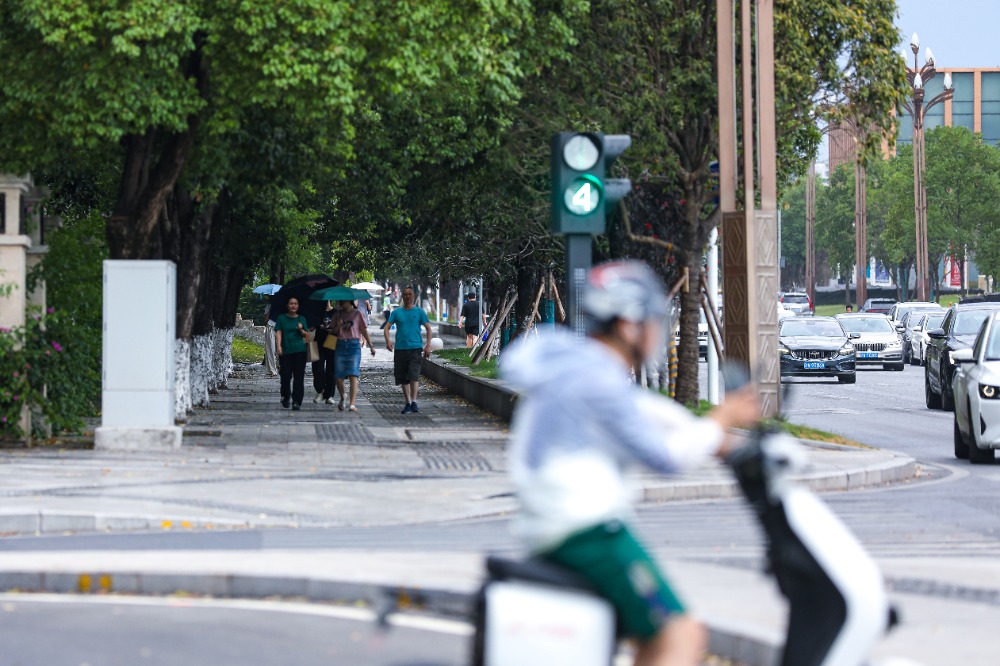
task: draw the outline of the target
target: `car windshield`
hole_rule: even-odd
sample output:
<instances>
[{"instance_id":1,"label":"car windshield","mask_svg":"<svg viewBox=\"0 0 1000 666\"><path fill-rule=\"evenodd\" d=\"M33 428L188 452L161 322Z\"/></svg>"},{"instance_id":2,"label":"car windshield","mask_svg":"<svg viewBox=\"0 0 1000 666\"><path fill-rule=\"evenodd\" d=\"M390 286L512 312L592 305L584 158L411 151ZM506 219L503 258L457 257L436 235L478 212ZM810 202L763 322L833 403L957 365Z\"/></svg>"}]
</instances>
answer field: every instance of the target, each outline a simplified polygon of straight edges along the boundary
<instances>
[{"instance_id":1,"label":"car windshield","mask_svg":"<svg viewBox=\"0 0 1000 666\"><path fill-rule=\"evenodd\" d=\"M978 334L982 324L991 313L989 310L972 310L958 313L952 334L958 336L969 336Z\"/></svg>"},{"instance_id":2,"label":"car windshield","mask_svg":"<svg viewBox=\"0 0 1000 666\"><path fill-rule=\"evenodd\" d=\"M826 320L810 320L804 317L789 319L783 320L779 332L779 336L809 336L832 337L844 337L843 329L836 321Z\"/></svg>"},{"instance_id":3,"label":"car windshield","mask_svg":"<svg viewBox=\"0 0 1000 666\"><path fill-rule=\"evenodd\" d=\"M944 312L939 314L928 315L923 325L924 330L930 330L940 328L945 316Z\"/></svg>"},{"instance_id":4,"label":"car windshield","mask_svg":"<svg viewBox=\"0 0 1000 666\"><path fill-rule=\"evenodd\" d=\"M886 317L876 316L878 317L844 317L840 321L845 331L852 333L891 333L896 331Z\"/></svg>"},{"instance_id":5,"label":"car windshield","mask_svg":"<svg viewBox=\"0 0 1000 666\"><path fill-rule=\"evenodd\" d=\"M1000 360L1000 326L993 324L989 339L986 347L985 360L990 361L996 361Z\"/></svg>"},{"instance_id":6,"label":"car windshield","mask_svg":"<svg viewBox=\"0 0 1000 666\"><path fill-rule=\"evenodd\" d=\"M808 295L785 294L783 302L788 303L798 303L796 304L808 303Z\"/></svg>"}]
</instances>

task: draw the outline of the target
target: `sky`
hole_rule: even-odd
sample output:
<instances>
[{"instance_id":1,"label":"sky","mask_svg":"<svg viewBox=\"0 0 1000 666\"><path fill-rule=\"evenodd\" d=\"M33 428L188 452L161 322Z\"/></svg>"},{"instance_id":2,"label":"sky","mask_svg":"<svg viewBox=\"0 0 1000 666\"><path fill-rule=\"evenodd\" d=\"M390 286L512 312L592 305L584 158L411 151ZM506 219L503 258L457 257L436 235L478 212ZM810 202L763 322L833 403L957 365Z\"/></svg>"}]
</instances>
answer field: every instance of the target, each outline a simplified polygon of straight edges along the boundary
<instances>
[{"instance_id":1,"label":"sky","mask_svg":"<svg viewBox=\"0 0 1000 666\"><path fill-rule=\"evenodd\" d=\"M1000 66L1000 44L995 35L1000 26L1000 0L896 0L899 14L895 22L900 35L899 50L901 54L905 51L908 63L912 64L912 52L909 48L910 39L914 32L918 33L920 43L919 62L923 65L925 48L930 46L939 67L989 67ZM825 175L828 152L828 142L824 139L817 158L817 170Z\"/></svg>"}]
</instances>

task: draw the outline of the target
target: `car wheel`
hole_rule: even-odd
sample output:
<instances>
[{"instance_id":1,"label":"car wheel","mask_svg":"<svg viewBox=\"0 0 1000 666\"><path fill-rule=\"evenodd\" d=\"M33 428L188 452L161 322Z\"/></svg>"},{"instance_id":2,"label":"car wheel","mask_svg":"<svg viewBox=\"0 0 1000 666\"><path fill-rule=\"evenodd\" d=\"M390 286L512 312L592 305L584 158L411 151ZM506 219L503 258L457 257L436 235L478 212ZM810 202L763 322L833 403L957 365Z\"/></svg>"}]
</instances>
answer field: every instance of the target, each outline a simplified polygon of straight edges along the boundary
<instances>
[{"instance_id":1,"label":"car wheel","mask_svg":"<svg viewBox=\"0 0 1000 666\"><path fill-rule=\"evenodd\" d=\"M840 383L851 384L856 384L856 374L852 374L850 375L839 375L837 378Z\"/></svg>"},{"instance_id":2,"label":"car wheel","mask_svg":"<svg viewBox=\"0 0 1000 666\"><path fill-rule=\"evenodd\" d=\"M977 446L975 439L975 434L973 433L968 444L968 448L969 452L968 457L971 464L990 464L994 462L995 458L995 451L992 449L982 449ZM971 411L970 416L971 419Z\"/></svg>"},{"instance_id":3,"label":"car wheel","mask_svg":"<svg viewBox=\"0 0 1000 666\"><path fill-rule=\"evenodd\" d=\"M915 354L911 348L909 356L909 361L910 365L919 366L920 362L919 357Z\"/></svg>"},{"instance_id":4,"label":"car wheel","mask_svg":"<svg viewBox=\"0 0 1000 666\"><path fill-rule=\"evenodd\" d=\"M960 459L968 459L970 455L970 448L959 428L957 417L954 420L954 440L953 445L955 458Z\"/></svg>"},{"instance_id":5,"label":"car wheel","mask_svg":"<svg viewBox=\"0 0 1000 666\"><path fill-rule=\"evenodd\" d=\"M940 395L934 393L930 385L926 367L925 370L925 404L928 409L941 409L941 399Z\"/></svg>"},{"instance_id":6,"label":"car wheel","mask_svg":"<svg viewBox=\"0 0 1000 666\"><path fill-rule=\"evenodd\" d=\"M912 364L912 354L910 348L906 347L903 354L903 362L905 363Z\"/></svg>"},{"instance_id":7,"label":"car wheel","mask_svg":"<svg viewBox=\"0 0 1000 666\"><path fill-rule=\"evenodd\" d=\"M946 370L942 368L939 375L941 387L941 398L940 396L941 409L948 411L954 411L954 398Z\"/></svg>"}]
</instances>

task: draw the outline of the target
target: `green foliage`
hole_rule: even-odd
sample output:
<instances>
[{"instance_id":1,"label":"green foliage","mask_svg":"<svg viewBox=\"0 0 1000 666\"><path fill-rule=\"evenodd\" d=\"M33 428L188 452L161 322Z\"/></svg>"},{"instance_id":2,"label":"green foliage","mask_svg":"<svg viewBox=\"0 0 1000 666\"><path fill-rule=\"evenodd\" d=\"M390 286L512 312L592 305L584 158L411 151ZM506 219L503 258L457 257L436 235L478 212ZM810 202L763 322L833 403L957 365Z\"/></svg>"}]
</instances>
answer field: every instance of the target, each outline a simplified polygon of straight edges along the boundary
<instances>
[{"instance_id":1,"label":"green foliage","mask_svg":"<svg viewBox=\"0 0 1000 666\"><path fill-rule=\"evenodd\" d=\"M72 380L75 369L57 336L59 318L51 310L45 318L36 311L30 314L25 325L11 329L0 329L0 439L22 439L27 433L21 428L20 417L24 409L43 418L57 431L76 429L82 425L75 413L66 413L64 401L54 395L50 397L46 395L46 384L61 376L68 382Z\"/></svg>"},{"instance_id":2,"label":"green foliage","mask_svg":"<svg viewBox=\"0 0 1000 666\"><path fill-rule=\"evenodd\" d=\"M264 347L246 339L236 336L233 340L233 346L232 353L234 362L247 364L258 363L262 363L264 358Z\"/></svg>"},{"instance_id":3,"label":"green foliage","mask_svg":"<svg viewBox=\"0 0 1000 666\"><path fill-rule=\"evenodd\" d=\"M455 348L451 349L444 349L433 352L435 355L453 364L470 369L471 376L493 379L499 378L499 369L498 367L499 357L495 356L488 361L484 361L477 365L473 365L469 354L469 350L464 348Z\"/></svg>"},{"instance_id":4,"label":"green foliage","mask_svg":"<svg viewBox=\"0 0 1000 666\"><path fill-rule=\"evenodd\" d=\"M60 341L65 351L59 358L66 366L43 377L48 387L48 400L55 415L50 421L56 431L77 429L84 418L95 416L100 410L103 300L103 262L107 257L107 248L104 237L104 219L95 212L85 218L65 219L63 228L51 233L48 239L49 251L42 265L42 275L45 279L48 305L59 315L45 322L51 336Z\"/></svg>"}]
</instances>

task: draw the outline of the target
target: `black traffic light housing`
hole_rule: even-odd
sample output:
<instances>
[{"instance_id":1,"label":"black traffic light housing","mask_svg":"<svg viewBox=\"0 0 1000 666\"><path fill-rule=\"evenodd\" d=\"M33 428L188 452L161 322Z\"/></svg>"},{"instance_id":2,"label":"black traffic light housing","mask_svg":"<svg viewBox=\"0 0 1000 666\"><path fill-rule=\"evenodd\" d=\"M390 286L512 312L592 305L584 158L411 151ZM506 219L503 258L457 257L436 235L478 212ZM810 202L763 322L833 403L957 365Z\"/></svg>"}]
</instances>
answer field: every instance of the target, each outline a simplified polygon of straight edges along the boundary
<instances>
[{"instance_id":1,"label":"black traffic light housing","mask_svg":"<svg viewBox=\"0 0 1000 666\"><path fill-rule=\"evenodd\" d=\"M552 208L551 231L560 234L601 234L605 233L607 213L631 190L631 181L627 179L607 179L606 175L614 160L631 145L631 137L627 135L608 135L597 133L560 132L552 136L551 170L552 182Z\"/></svg>"}]
</instances>

